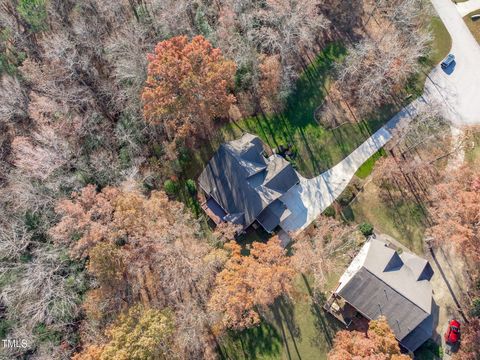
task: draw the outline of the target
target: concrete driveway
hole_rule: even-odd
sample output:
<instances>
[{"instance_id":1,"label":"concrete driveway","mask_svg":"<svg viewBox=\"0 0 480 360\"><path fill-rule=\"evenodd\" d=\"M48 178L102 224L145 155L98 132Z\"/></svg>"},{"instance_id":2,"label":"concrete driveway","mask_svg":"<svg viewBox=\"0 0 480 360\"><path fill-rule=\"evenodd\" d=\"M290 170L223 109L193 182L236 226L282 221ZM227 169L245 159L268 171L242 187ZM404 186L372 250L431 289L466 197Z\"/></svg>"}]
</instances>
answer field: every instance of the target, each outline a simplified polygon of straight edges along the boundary
<instances>
[{"instance_id":1,"label":"concrete driveway","mask_svg":"<svg viewBox=\"0 0 480 360\"><path fill-rule=\"evenodd\" d=\"M470 1L461 2L457 3L456 6L458 11L462 17L476 10L480 9L480 0L468 0Z\"/></svg>"},{"instance_id":2,"label":"concrete driveway","mask_svg":"<svg viewBox=\"0 0 480 360\"><path fill-rule=\"evenodd\" d=\"M343 192L358 169L363 163L391 139L393 130L400 124L406 124L410 118L414 117L422 106L440 106L444 116L457 126L480 124L480 48L464 22L454 3L450 0L431 0L437 12L444 23L452 38L452 52L456 58L456 64L445 72L439 65L428 75L423 96L413 102L399 113L342 161L329 170L310 180L299 176L301 182L280 198L293 213L288 217L279 224L285 231L293 233L303 230L323 212Z\"/></svg>"},{"instance_id":3,"label":"concrete driveway","mask_svg":"<svg viewBox=\"0 0 480 360\"><path fill-rule=\"evenodd\" d=\"M457 125L472 125L480 123L480 47L466 25L455 4L450 0L430 0L446 27L452 38L452 47L451 52L456 56L456 64L447 71L437 67L432 71L426 83L425 90L425 95L428 99L435 100L442 104L445 116Z\"/></svg>"},{"instance_id":4,"label":"concrete driveway","mask_svg":"<svg viewBox=\"0 0 480 360\"><path fill-rule=\"evenodd\" d=\"M298 174L300 182L279 199L292 211L291 215L281 222L280 226L287 232L296 232L302 230L318 217L326 208L332 204L335 200L345 189L360 166L387 143L392 137L393 130L400 124L404 125L421 111L422 107L427 106L425 99L421 96L399 112L386 124L343 160L332 168L326 171L317 177L310 179L305 178Z\"/></svg>"}]
</instances>

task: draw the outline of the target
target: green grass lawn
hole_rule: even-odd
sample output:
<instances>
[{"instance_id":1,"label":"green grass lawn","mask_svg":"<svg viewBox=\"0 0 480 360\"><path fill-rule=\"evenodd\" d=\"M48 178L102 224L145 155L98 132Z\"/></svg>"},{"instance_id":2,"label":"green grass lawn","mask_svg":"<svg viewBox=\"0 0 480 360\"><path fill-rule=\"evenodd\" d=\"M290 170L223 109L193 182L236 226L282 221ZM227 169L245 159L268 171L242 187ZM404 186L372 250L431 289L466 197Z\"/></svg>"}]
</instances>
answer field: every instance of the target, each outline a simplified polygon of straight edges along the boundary
<instances>
[{"instance_id":1,"label":"green grass lawn","mask_svg":"<svg viewBox=\"0 0 480 360\"><path fill-rule=\"evenodd\" d=\"M298 276L295 281L295 288L294 301L282 299L278 300L263 316L264 320L261 326L238 333L231 333L222 341L221 350L223 359L245 360L250 359L320 359L325 359L337 330L341 328L339 323L324 312L320 306L312 305L310 286L307 279L302 276ZM339 280L337 276L335 283Z\"/></svg>"},{"instance_id":2,"label":"green grass lawn","mask_svg":"<svg viewBox=\"0 0 480 360\"><path fill-rule=\"evenodd\" d=\"M471 19L471 16L474 15L480 14L480 10L478 10L471 13L470 13L464 17L464 20L468 27L479 44L480 44L480 19L475 20L475 21Z\"/></svg>"},{"instance_id":3,"label":"green grass lawn","mask_svg":"<svg viewBox=\"0 0 480 360\"><path fill-rule=\"evenodd\" d=\"M306 70L297 83L296 90L287 99L284 112L277 115L260 115L229 124L223 129L224 139L231 139L239 137L242 132L251 132L261 137L264 142L273 148L283 145L291 144L298 154L294 162L299 172L308 177L315 176L333 166L349 154L379 128L395 113L396 109L388 107L381 109L364 121L354 124L349 123L332 130L327 129L317 123L314 117L314 112L317 107L322 104L327 92L330 72L335 62L345 55L345 48L339 44L331 44L320 54L312 65Z\"/></svg>"},{"instance_id":4,"label":"green grass lawn","mask_svg":"<svg viewBox=\"0 0 480 360\"><path fill-rule=\"evenodd\" d=\"M355 174L355 175L361 179L365 179L366 178L372 173L375 163L382 157L386 155L386 151L382 148L374 154L361 166L360 167Z\"/></svg>"},{"instance_id":5,"label":"green grass lawn","mask_svg":"<svg viewBox=\"0 0 480 360\"><path fill-rule=\"evenodd\" d=\"M344 212L347 219L356 223L368 222L374 226L376 232L388 234L416 253L423 254L423 235L425 230L424 219L425 217L418 205L412 202L406 201L400 204L392 204L381 199L379 195L379 189L373 182L369 182L364 188L362 193L358 195L354 202Z\"/></svg>"},{"instance_id":6,"label":"green grass lawn","mask_svg":"<svg viewBox=\"0 0 480 360\"><path fill-rule=\"evenodd\" d=\"M440 63L442 59L448 55L452 46L452 40L450 35L439 17L436 16L432 18L430 26L433 36L432 48L432 52L430 56L428 61L429 65L436 65Z\"/></svg>"}]
</instances>

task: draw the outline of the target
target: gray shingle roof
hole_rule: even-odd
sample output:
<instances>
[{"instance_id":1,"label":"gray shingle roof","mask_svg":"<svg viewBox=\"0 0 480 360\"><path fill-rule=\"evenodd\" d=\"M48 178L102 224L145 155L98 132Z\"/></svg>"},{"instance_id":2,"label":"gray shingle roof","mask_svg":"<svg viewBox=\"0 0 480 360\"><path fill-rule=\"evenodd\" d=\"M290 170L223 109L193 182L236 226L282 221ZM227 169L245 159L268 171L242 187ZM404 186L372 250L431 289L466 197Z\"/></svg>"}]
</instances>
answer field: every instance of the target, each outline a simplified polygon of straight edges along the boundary
<instances>
[{"instance_id":1,"label":"gray shingle roof","mask_svg":"<svg viewBox=\"0 0 480 360\"><path fill-rule=\"evenodd\" d=\"M369 319L375 319L382 315L386 317L397 339L407 348L413 351L431 336L433 331L432 308L432 288L429 280L434 273L427 261L409 253L404 252L400 255L381 241L372 239L364 245L364 247L341 278L337 293Z\"/></svg>"},{"instance_id":2,"label":"gray shingle roof","mask_svg":"<svg viewBox=\"0 0 480 360\"><path fill-rule=\"evenodd\" d=\"M257 218L258 222L264 227L266 231L270 232L275 229L276 226L283 220L291 214L291 212L280 200L276 200L262 211Z\"/></svg>"},{"instance_id":3,"label":"gray shingle roof","mask_svg":"<svg viewBox=\"0 0 480 360\"><path fill-rule=\"evenodd\" d=\"M204 191L215 199L215 200L228 214L224 219L247 227L271 204L300 180L289 162L276 154L267 159L263 155L263 144L259 138L250 134L245 134L239 139L221 145L207 165L199 178L199 184ZM268 216L275 213L267 212L263 215L263 219L270 229L277 218ZM274 226L278 225L278 221Z\"/></svg>"}]
</instances>

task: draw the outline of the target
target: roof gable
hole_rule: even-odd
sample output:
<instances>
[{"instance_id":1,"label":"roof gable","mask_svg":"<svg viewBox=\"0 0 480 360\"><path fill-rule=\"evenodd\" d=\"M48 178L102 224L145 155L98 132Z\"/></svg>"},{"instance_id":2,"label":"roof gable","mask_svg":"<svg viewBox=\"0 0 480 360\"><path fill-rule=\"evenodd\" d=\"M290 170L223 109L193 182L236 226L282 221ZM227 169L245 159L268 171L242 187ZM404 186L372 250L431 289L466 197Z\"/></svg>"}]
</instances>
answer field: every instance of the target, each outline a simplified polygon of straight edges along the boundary
<instances>
[{"instance_id":1,"label":"roof gable","mask_svg":"<svg viewBox=\"0 0 480 360\"><path fill-rule=\"evenodd\" d=\"M418 277L401 259L397 252L382 241L370 239L371 244L363 266L369 271L412 302L430 314L431 308L432 289L429 281L417 281ZM410 254L413 257L418 258L416 255Z\"/></svg>"},{"instance_id":2,"label":"roof gable","mask_svg":"<svg viewBox=\"0 0 480 360\"><path fill-rule=\"evenodd\" d=\"M395 252L394 252L391 257L384 269L383 272L394 271L399 270L404 264L399 255Z\"/></svg>"}]
</instances>

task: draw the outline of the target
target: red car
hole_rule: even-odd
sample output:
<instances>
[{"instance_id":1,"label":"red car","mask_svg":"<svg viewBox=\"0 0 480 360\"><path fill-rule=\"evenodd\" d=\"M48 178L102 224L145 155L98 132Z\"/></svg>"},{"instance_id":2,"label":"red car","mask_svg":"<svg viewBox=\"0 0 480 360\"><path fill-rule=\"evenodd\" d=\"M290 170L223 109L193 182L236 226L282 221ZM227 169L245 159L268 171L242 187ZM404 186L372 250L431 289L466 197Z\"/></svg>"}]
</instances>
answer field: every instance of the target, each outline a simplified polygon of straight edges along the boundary
<instances>
[{"instance_id":1,"label":"red car","mask_svg":"<svg viewBox=\"0 0 480 360\"><path fill-rule=\"evenodd\" d=\"M460 337L460 323L456 320L454 319L449 322L448 328L444 336L445 338L445 342L448 344L453 345L457 343L459 341Z\"/></svg>"}]
</instances>

